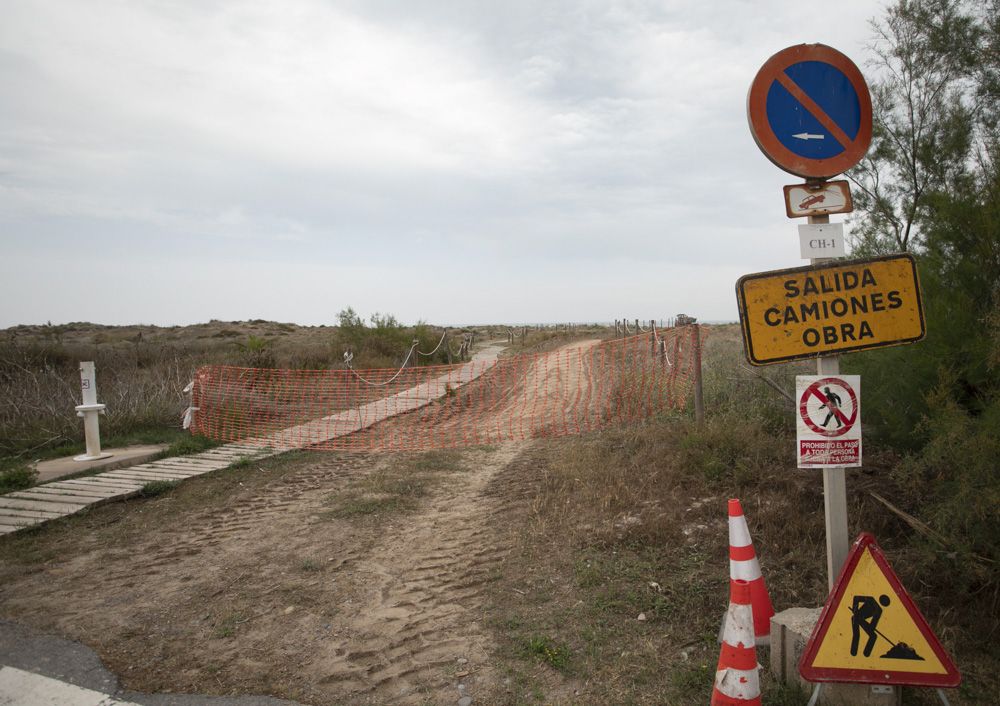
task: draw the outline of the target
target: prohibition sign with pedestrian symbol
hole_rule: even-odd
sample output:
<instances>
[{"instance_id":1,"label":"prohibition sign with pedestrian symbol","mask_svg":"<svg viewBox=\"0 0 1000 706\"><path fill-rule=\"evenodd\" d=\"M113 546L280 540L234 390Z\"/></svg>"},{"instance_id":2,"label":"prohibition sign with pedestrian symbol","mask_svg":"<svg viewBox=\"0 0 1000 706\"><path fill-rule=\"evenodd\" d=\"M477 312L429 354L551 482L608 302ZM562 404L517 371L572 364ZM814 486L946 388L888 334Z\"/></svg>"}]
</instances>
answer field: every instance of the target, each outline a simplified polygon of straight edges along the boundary
<instances>
[{"instance_id":1,"label":"prohibition sign with pedestrian symbol","mask_svg":"<svg viewBox=\"0 0 1000 706\"><path fill-rule=\"evenodd\" d=\"M766 156L781 169L806 178L827 178L845 171L859 162L868 149L872 134L871 98L862 74L855 64L841 52L822 44L804 44L787 48L771 57L761 68L753 81L748 97L748 117L753 138Z\"/></svg>"},{"instance_id":2,"label":"prohibition sign with pedestrian symbol","mask_svg":"<svg viewBox=\"0 0 1000 706\"><path fill-rule=\"evenodd\" d=\"M816 381L809 386L801 397L799 404L799 413L806 425L814 432L826 437L838 437L850 432L857 418L859 407L855 390L841 378L827 377ZM825 418L820 424L813 419L813 409L823 413ZM846 404L845 395L849 401L849 415L843 411ZM815 398L820 404L817 409L812 401Z\"/></svg>"}]
</instances>

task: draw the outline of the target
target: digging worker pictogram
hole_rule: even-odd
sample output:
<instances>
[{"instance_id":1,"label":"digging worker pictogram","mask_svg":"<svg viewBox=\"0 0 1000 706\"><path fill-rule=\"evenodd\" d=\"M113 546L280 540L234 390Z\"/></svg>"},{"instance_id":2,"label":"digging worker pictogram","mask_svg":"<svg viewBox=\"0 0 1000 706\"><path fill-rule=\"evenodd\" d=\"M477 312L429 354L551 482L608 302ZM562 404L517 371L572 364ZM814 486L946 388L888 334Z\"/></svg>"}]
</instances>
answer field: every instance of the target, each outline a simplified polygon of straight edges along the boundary
<instances>
[{"instance_id":1,"label":"digging worker pictogram","mask_svg":"<svg viewBox=\"0 0 1000 706\"><path fill-rule=\"evenodd\" d=\"M807 681L926 686L959 685L961 675L908 594L870 533L862 533L856 541L825 604L799 662L799 675Z\"/></svg>"},{"instance_id":2,"label":"digging worker pictogram","mask_svg":"<svg viewBox=\"0 0 1000 706\"><path fill-rule=\"evenodd\" d=\"M837 428L844 426L836 412L841 409L842 402L840 396L830 390L828 386L824 388L824 393L827 399L826 403L821 405L819 409L827 408L829 411L825 419L820 426L826 428L831 419L835 419L837 423Z\"/></svg>"},{"instance_id":3,"label":"digging worker pictogram","mask_svg":"<svg viewBox=\"0 0 1000 706\"><path fill-rule=\"evenodd\" d=\"M862 630L867 634L868 638L863 650L863 656L869 657L878 638L877 626L883 612L882 608L890 604L889 596L882 594L877 601L873 596L861 595L854 595L851 610L852 638L850 652L852 656L856 656L858 649Z\"/></svg>"}]
</instances>

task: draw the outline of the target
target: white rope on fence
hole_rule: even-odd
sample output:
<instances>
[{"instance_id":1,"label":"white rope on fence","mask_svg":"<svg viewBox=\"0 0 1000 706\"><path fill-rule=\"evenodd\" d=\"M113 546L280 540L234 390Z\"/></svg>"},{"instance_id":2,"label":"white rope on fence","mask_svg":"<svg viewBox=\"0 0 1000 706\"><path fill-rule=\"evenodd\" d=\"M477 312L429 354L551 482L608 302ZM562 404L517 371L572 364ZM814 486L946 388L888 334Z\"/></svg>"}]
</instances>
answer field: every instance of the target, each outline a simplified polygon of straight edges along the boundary
<instances>
[{"instance_id":1,"label":"white rope on fence","mask_svg":"<svg viewBox=\"0 0 1000 706\"><path fill-rule=\"evenodd\" d=\"M434 355L441 347L447 335L447 328L443 333L439 342L435 348L431 352L427 353L422 352L418 350L417 353L426 357Z\"/></svg>"},{"instance_id":2,"label":"white rope on fence","mask_svg":"<svg viewBox=\"0 0 1000 706\"><path fill-rule=\"evenodd\" d=\"M669 358L667 350L666 339L660 336L654 321L651 320L651 329L657 346L659 346L666 364L670 367L673 367L673 363Z\"/></svg>"},{"instance_id":3,"label":"white rope on fence","mask_svg":"<svg viewBox=\"0 0 1000 706\"><path fill-rule=\"evenodd\" d=\"M447 346L448 353L454 357L455 356L461 357L465 353L469 351L471 346L471 340L472 334L467 333L463 333L463 339L460 345L457 353L453 353L449 342Z\"/></svg>"},{"instance_id":4,"label":"white rope on fence","mask_svg":"<svg viewBox=\"0 0 1000 706\"><path fill-rule=\"evenodd\" d=\"M200 411L199 407L194 406L193 399L194 379L182 390L183 394L188 395L188 400L189 404L182 416L182 429L188 430L193 422L195 412Z\"/></svg>"},{"instance_id":5,"label":"white rope on fence","mask_svg":"<svg viewBox=\"0 0 1000 706\"><path fill-rule=\"evenodd\" d=\"M380 383L374 383L365 379L354 370L351 363L353 359L353 355L346 351L344 355L344 360L347 367L357 378L368 385L377 387L386 386L393 382L402 372L406 367L412 355L416 349L418 343L414 343L411 347L402 365L395 375L387 381Z\"/></svg>"}]
</instances>

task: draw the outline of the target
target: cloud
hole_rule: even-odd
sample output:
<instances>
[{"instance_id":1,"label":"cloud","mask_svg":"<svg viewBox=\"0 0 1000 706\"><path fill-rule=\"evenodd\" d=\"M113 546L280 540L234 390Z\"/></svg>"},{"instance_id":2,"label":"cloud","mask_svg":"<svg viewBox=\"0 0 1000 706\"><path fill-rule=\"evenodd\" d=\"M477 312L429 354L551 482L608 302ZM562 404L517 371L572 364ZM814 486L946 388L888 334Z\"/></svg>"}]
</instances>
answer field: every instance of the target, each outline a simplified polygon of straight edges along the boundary
<instances>
[{"instance_id":1,"label":"cloud","mask_svg":"<svg viewBox=\"0 0 1000 706\"><path fill-rule=\"evenodd\" d=\"M779 186L796 180L774 169L755 148L746 126L745 99L750 80L764 59L790 43L823 40L858 57L870 4L855 1L838 6L836 23L815 18L823 9L792 2L512 2L348 1L182 3L40 0L7 7L0 31L0 243L10 256L0 263L0 294L10 299L28 271L57 267L63 275L25 304L0 314L0 325L59 317L114 322L222 318L308 319L314 309L292 294L306 283L319 296L324 268L350 288L327 287L321 310L392 311L403 319L478 320L475 309L498 319L590 320L597 312L662 307L667 316L683 301L694 314L714 319L735 317L732 283L742 268L766 269L797 264L795 227L785 219ZM78 249L99 255L88 263L112 280L123 276L99 257L157 275L135 280L146 292L123 300L111 287L84 310L70 282L86 277ZM459 301L453 296L454 281L470 282ZM427 296L413 301L413 282L422 282ZM583 278L605 282L598 298ZM244 286L248 277L269 286Z\"/></svg>"}]
</instances>

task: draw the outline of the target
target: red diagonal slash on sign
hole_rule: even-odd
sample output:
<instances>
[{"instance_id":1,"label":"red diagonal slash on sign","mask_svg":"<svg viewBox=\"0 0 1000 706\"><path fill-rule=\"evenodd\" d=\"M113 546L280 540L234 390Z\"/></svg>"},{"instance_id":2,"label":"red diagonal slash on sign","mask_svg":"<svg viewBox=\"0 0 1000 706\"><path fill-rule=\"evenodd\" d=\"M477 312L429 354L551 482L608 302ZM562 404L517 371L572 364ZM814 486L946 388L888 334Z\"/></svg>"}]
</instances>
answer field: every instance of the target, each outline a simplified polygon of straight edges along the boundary
<instances>
[{"instance_id":1,"label":"red diagonal slash on sign","mask_svg":"<svg viewBox=\"0 0 1000 706\"><path fill-rule=\"evenodd\" d=\"M846 150L855 143L826 112L809 96L784 72L778 72L776 79L801 105L827 129L838 143Z\"/></svg>"},{"instance_id":2,"label":"red diagonal slash on sign","mask_svg":"<svg viewBox=\"0 0 1000 706\"><path fill-rule=\"evenodd\" d=\"M752 134L759 147L775 164L789 172L808 178L815 177L827 178L851 168L863 157L871 141L872 125L871 99L865 80L857 66L846 56L832 48L821 44L801 44L784 49L773 56L761 67L753 81L747 100L747 112ZM843 148L840 154L825 158L812 158L799 154L786 146L775 132L768 111L768 97L772 87L780 84L796 102L797 108L813 116L829 136ZM786 73L789 68L804 62L821 62L840 72L850 83L860 111L857 135L852 140L840 125ZM851 99L850 91L838 90L829 98L838 102Z\"/></svg>"},{"instance_id":3,"label":"red diagonal slash on sign","mask_svg":"<svg viewBox=\"0 0 1000 706\"><path fill-rule=\"evenodd\" d=\"M802 397L800 403L800 415L805 423L816 433L830 437L841 436L851 429L857 419L858 405L854 391L841 380L836 378L824 378L811 384ZM810 417L807 407L811 395L815 397L840 420L843 426L834 430L828 430L816 424ZM850 419L837 407L831 407L828 398L820 390L821 386L833 384L842 387L849 393L853 409Z\"/></svg>"}]
</instances>

